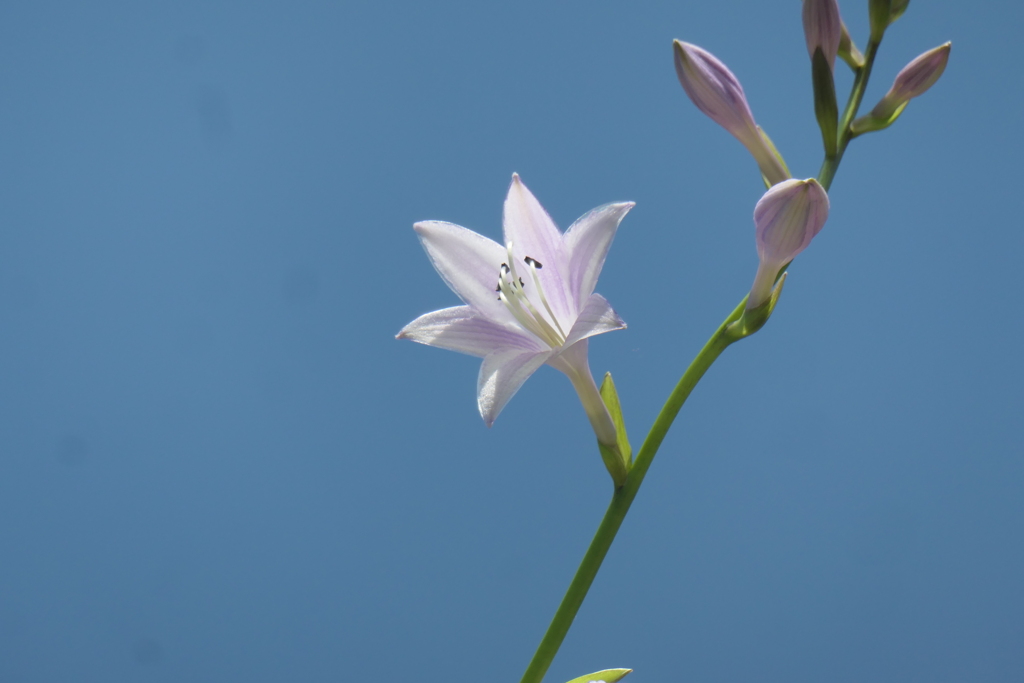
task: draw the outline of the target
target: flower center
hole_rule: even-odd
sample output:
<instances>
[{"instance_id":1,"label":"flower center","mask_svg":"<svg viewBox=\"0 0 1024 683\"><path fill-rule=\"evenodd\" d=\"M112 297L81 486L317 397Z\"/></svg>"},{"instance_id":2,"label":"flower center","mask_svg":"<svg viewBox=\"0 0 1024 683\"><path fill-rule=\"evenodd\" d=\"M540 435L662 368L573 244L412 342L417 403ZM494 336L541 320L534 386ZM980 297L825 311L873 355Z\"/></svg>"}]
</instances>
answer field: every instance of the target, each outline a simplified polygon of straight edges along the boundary
<instances>
[{"instance_id":1,"label":"flower center","mask_svg":"<svg viewBox=\"0 0 1024 683\"><path fill-rule=\"evenodd\" d=\"M530 270L531 282L545 312L541 312L531 301L525 292L526 284L517 272L511 242L507 245L508 261L501 264L497 287L498 297L520 324L554 349L563 346L567 336L549 304L537 273L543 266L540 262L528 255L523 259Z\"/></svg>"}]
</instances>

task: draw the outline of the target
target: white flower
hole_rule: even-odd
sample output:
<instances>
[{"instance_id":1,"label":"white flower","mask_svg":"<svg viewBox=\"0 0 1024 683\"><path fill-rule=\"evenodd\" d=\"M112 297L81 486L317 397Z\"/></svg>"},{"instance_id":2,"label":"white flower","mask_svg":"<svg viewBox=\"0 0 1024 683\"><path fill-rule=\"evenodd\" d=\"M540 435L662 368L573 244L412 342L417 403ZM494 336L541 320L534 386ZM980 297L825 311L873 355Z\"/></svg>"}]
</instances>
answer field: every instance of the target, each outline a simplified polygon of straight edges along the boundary
<instances>
[{"instance_id":1,"label":"white flower","mask_svg":"<svg viewBox=\"0 0 1024 683\"><path fill-rule=\"evenodd\" d=\"M478 408L488 427L529 376L546 363L565 373L575 386L600 443L617 449L614 426L596 388L587 359L588 337L626 327L607 301L593 291L621 218L635 205L627 202L604 205L583 215L563 234L518 176L514 174L504 206L504 246L464 227L439 221L417 222L414 227L436 271L465 304L424 314L404 327L397 337L484 358L478 378Z\"/></svg>"}]
</instances>

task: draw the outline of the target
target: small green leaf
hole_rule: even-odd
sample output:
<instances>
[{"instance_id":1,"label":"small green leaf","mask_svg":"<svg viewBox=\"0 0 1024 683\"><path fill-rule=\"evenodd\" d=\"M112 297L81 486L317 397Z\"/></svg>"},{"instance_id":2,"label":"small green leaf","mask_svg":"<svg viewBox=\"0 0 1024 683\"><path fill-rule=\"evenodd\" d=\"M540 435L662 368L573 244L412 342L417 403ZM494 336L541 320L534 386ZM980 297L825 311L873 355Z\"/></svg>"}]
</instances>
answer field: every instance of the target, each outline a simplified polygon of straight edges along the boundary
<instances>
[{"instance_id":1,"label":"small green leaf","mask_svg":"<svg viewBox=\"0 0 1024 683\"><path fill-rule=\"evenodd\" d=\"M791 177L791 174L782 156L766 132L759 126L757 126L757 130L760 135L779 162L787 177ZM766 186L771 187L771 183L765 177Z\"/></svg>"},{"instance_id":2,"label":"small green leaf","mask_svg":"<svg viewBox=\"0 0 1024 683\"><path fill-rule=\"evenodd\" d=\"M838 51L838 56L846 62L852 69L856 70L864 66L865 62L865 58L857 47L849 33L845 24L842 24L841 38Z\"/></svg>"},{"instance_id":3,"label":"small green leaf","mask_svg":"<svg viewBox=\"0 0 1024 683\"><path fill-rule=\"evenodd\" d=\"M853 121L850 126L851 136L855 137L865 133L872 132L884 129L893 124L899 117L907 106L908 102L904 102L894 109L878 107L869 114L858 118Z\"/></svg>"},{"instance_id":4,"label":"small green leaf","mask_svg":"<svg viewBox=\"0 0 1024 683\"><path fill-rule=\"evenodd\" d=\"M617 444L609 446L597 441L601 458L613 480L613 483L616 489L621 488L625 483L628 474L623 456Z\"/></svg>"},{"instance_id":5,"label":"small green leaf","mask_svg":"<svg viewBox=\"0 0 1024 683\"><path fill-rule=\"evenodd\" d=\"M771 294L765 302L753 309L745 309L740 317L726 327L726 338L732 343L755 333L762 328L773 313L787 277L788 273L783 270L777 278Z\"/></svg>"},{"instance_id":6,"label":"small green leaf","mask_svg":"<svg viewBox=\"0 0 1024 683\"><path fill-rule=\"evenodd\" d=\"M813 82L815 115L821 130L826 157L833 158L837 154L838 111L832 70L820 47L815 49L812 61L812 78Z\"/></svg>"},{"instance_id":7,"label":"small green leaf","mask_svg":"<svg viewBox=\"0 0 1024 683\"><path fill-rule=\"evenodd\" d=\"M620 402L611 373L607 372L604 377L600 390L602 398L615 426L618 445L622 455L622 459L627 470L629 469L632 463L632 450L628 439Z\"/></svg>"},{"instance_id":8,"label":"small green leaf","mask_svg":"<svg viewBox=\"0 0 1024 683\"><path fill-rule=\"evenodd\" d=\"M608 683L615 683L633 671L630 669L609 669L582 676L571 680L567 683L595 683L599 682Z\"/></svg>"}]
</instances>

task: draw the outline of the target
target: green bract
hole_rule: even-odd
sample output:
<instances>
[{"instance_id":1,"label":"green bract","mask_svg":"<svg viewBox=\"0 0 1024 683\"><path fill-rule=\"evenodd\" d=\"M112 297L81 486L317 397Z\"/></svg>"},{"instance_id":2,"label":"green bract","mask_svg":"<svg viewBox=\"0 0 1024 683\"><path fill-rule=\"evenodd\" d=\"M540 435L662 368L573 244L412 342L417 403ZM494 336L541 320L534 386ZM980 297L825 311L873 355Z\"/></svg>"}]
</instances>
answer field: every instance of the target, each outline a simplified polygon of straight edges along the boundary
<instances>
[{"instance_id":1,"label":"green bract","mask_svg":"<svg viewBox=\"0 0 1024 683\"><path fill-rule=\"evenodd\" d=\"M632 671L631 669L611 669L597 672L576 678L567 683L615 683L620 680Z\"/></svg>"},{"instance_id":2,"label":"green bract","mask_svg":"<svg viewBox=\"0 0 1024 683\"><path fill-rule=\"evenodd\" d=\"M820 47L815 50L812 62L812 78L813 84L815 113L822 135L825 155L830 158L835 156L837 152L838 136L838 108L834 86L833 71Z\"/></svg>"}]
</instances>

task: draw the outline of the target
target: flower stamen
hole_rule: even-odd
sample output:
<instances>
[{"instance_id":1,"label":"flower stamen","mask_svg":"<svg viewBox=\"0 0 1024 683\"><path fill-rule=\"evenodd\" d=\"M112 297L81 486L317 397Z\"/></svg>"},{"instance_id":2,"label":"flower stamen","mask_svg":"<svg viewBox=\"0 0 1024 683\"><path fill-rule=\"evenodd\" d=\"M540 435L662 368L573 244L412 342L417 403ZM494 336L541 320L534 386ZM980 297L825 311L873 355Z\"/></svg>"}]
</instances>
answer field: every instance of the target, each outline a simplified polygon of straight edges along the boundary
<instances>
[{"instance_id":1,"label":"flower stamen","mask_svg":"<svg viewBox=\"0 0 1024 683\"><path fill-rule=\"evenodd\" d=\"M561 327L545 296L536 271L541 265L536 260L529 257L525 259L532 271L533 281L537 288L543 305L549 316L550 320L537 309L525 293L525 283L515 270L515 261L512 255L512 245L510 242L507 246L509 261L501 264L497 288L499 298L520 324L554 349L562 346L567 336Z\"/></svg>"},{"instance_id":2,"label":"flower stamen","mask_svg":"<svg viewBox=\"0 0 1024 683\"><path fill-rule=\"evenodd\" d=\"M524 260L531 269L533 280L541 299L543 305L557 329L563 340L568 336L560 325L557 317L554 313L545 295L543 288L539 279L537 271L543 267L541 263L532 257L526 256Z\"/></svg>"}]
</instances>

